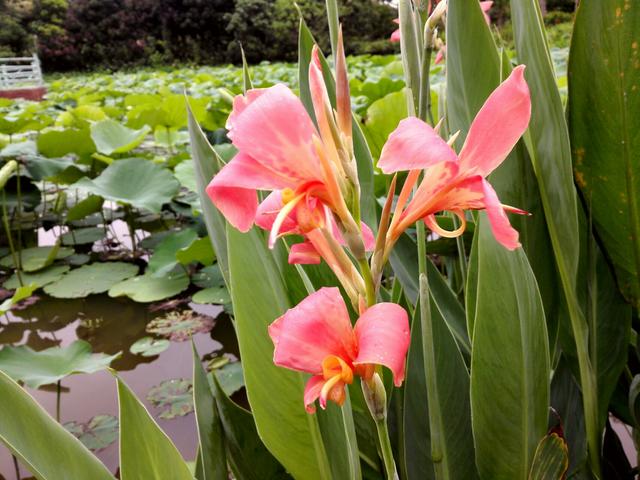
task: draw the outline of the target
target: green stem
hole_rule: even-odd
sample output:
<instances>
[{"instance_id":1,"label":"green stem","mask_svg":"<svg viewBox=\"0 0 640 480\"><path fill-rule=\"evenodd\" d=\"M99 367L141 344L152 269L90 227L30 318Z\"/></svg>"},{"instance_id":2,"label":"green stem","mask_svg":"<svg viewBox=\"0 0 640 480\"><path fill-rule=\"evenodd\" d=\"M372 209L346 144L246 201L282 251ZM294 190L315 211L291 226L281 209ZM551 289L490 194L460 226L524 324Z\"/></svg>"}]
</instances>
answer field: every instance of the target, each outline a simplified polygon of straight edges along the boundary
<instances>
[{"instance_id":1,"label":"green stem","mask_svg":"<svg viewBox=\"0 0 640 480\"><path fill-rule=\"evenodd\" d=\"M427 28L425 31L425 37L423 41L424 49L421 60L420 81L419 102L418 117L424 121L429 121L433 126L434 122L433 115L431 109L430 75L430 68L432 52L431 43L431 30Z\"/></svg>"},{"instance_id":2,"label":"green stem","mask_svg":"<svg viewBox=\"0 0 640 480\"><path fill-rule=\"evenodd\" d=\"M132 247L132 251L135 253L137 249L137 244L135 234L135 229L133 215L131 207L128 205L125 206L126 216L126 221L128 228L130 236Z\"/></svg>"},{"instance_id":3,"label":"green stem","mask_svg":"<svg viewBox=\"0 0 640 480\"><path fill-rule=\"evenodd\" d=\"M382 419L380 420L376 420L376 426L380 443L381 450L387 479L392 480L398 479L398 476L392 450L386 419Z\"/></svg>"},{"instance_id":4,"label":"green stem","mask_svg":"<svg viewBox=\"0 0 640 480\"><path fill-rule=\"evenodd\" d=\"M56 385L56 420L59 424L60 421L61 401L61 381L59 380Z\"/></svg>"},{"instance_id":5,"label":"green stem","mask_svg":"<svg viewBox=\"0 0 640 480\"><path fill-rule=\"evenodd\" d=\"M365 283L365 287L367 304L370 307L376 303L376 297L375 286L370 266L366 258L358 259L358 263Z\"/></svg>"},{"instance_id":6,"label":"green stem","mask_svg":"<svg viewBox=\"0 0 640 480\"><path fill-rule=\"evenodd\" d=\"M16 456L14 455L12 455L14 466L16 476L16 480L21 480L21 475L18 461Z\"/></svg>"},{"instance_id":7,"label":"green stem","mask_svg":"<svg viewBox=\"0 0 640 480\"><path fill-rule=\"evenodd\" d=\"M17 254L19 263L17 267L22 270L22 258L21 254L22 244L22 225L21 221L23 208L22 207L21 181L20 170L20 163L18 162L16 171L17 187L17 214L18 220L17 239L18 247Z\"/></svg>"},{"instance_id":8,"label":"green stem","mask_svg":"<svg viewBox=\"0 0 640 480\"><path fill-rule=\"evenodd\" d=\"M456 239L456 243L458 252L458 260L459 260L462 279L462 283L463 289L466 285L467 274L468 268L463 236L459 235ZM458 229L460 225L458 217L454 214L450 214L453 220L454 230Z\"/></svg>"},{"instance_id":9,"label":"green stem","mask_svg":"<svg viewBox=\"0 0 640 480\"><path fill-rule=\"evenodd\" d=\"M426 235L425 226L421 220L416 225L417 242L418 254L418 258L419 274L424 274L425 276L427 272L426 239Z\"/></svg>"},{"instance_id":10,"label":"green stem","mask_svg":"<svg viewBox=\"0 0 640 480\"><path fill-rule=\"evenodd\" d=\"M21 275L20 266L19 260L14 247L13 240L6 207L6 194L4 189L2 189L2 213L3 215L2 220L4 228L6 233L10 251L18 280L20 286L24 286L23 280Z\"/></svg>"}]
</instances>

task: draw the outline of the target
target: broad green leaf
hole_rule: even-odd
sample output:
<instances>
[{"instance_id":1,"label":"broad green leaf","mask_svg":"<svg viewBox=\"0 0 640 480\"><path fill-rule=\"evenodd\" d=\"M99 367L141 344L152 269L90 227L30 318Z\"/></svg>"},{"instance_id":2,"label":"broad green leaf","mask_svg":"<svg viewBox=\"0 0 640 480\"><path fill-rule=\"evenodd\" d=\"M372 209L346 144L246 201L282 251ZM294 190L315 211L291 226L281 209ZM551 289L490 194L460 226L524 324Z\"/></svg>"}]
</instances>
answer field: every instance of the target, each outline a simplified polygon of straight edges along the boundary
<instances>
[{"instance_id":1,"label":"broad green leaf","mask_svg":"<svg viewBox=\"0 0 640 480\"><path fill-rule=\"evenodd\" d=\"M187 379L180 378L165 380L150 389L145 398L155 407L162 410L158 416L162 419L168 420L189 414L193 411L193 406L192 383Z\"/></svg>"},{"instance_id":2,"label":"broad green leaf","mask_svg":"<svg viewBox=\"0 0 640 480\"><path fill-rule=\"evenodd\" d=\"M196 239L189 245L177 251L175 256L179 263L186 265L196 262L206 266L213 264L215 256L210 238L208 236Z\"/></svg>"},{"instance_id":3,"label":"broad green leaf","mask_svg":"<svg viewBox=\"0 0 640 480\"><path fill-rule=\"evenodd\" d=\"M60 425L23 389L9 377L0 370L0 397L2 397L2 407L0 411L0 439L21 461L38 480L53 480L78 478L89 478L97 480L113 480L114 478L99 459L93 455L70 433Z\"/></svg>"},{"instance_id":4,"label":"broad green leaf","mask_svg":"<svg viewBox=\"0 0 640 480\"><path fill-rule=\"evenodd\" d=\"M157 301L172 297L180 293L188 288L189 282L187 275L182 271L177 273L170 273L161 277L156 277L150 274L146 274L130 278L111 287L108 292L110 297L127 296L137 302L145 303Z\"/></svg>"},{"instance_id":5,"label":"broad green leaf","mask_svg":"<svg viewBox=\"0 0 640 480\"><path fill-rule=\"evenodd\" d=\"M589 335L588 326L576 295L576 282L578 271L579 247L577 199L573 178L571 153L568 130L552 62L546 41L543 21L538 0L511 0L512 20L517 56L521 63L527 65L525 75L531 95L532 109L529 129L524 138L538 182L543 207L562 289L565 298L579 362L581 388L585 394L583 400L591 463L595 474L599 473L599 458L601 434L599 430L596 380L590 361L587 341Z\"/></svg>"},{"instance_id":6,"label":"broad green leaf","mask_svg":"<svg viewBox=\"0 0 640 480\"><path fill-rule=\"evenodd\" d=\"M72 229L62 235L61 240L63 245L76 245L91 244L106 237L107 233L103 227L86 227L84 228Z\"/></svg>"},{"instance_id":7,"label":"broad green leaf","mask_svg":"<svg viewBox=\"0 0 640 480\"><path fill-rule=\"evenodd\" d=\"M43 385L55 383L69 375L79 373L93 373L97 371L106 369L119 354L110 356L105 354L92 354L91 344L83 340L77 340L66 347L53 347L37 352L26 346L15 347L6 345L0 352L0 369L17 381L19 381L32 388L37 388Z\"/></svg>"},{"instance_id":8,"label":"broad green leaf","mask_svg":"<svg viewBox=\"0 0 640 480\"><path fill-rule=\"evenodd\" d=\"M92 140L90 132L88 128L78 129L51 130L39 134L36 141L37 147L40 154L50 158L59 158L71 153L81 156L88 156L97 151L93 140Z\"/></svg>"},{"instance_id":9,"label":"broad green leaf","mask_svg":"<svg viewBox=\"0 0 640 480\"><path fill-rule=\"evenodd\" d=\"M187 160L179 163L174 169L174 175L178 180L182 186L194 192L198 191L195 166L193 162Z\"/></svg>"},{"instance_id":10,"label":"broad green leaf","mask_svg":"<svg viewBox=\"0 0 640 480\"><path fill-rule=\"evenodd\" d=\"M58 183L68 183L67 180L76 177L73 181L85 175L88 169L84 166L76 163L70 158L47 158L35 156L25 158L25 166L28 173L34 181L38 181L45 180Z\"/></svg>"},{"instance_id":11,"label":"broad green leaf","mask_svg":"<svg viewBox=\"0 0 640 480\"><path fill-rule=\"evenodd\" d=\"M478 245L478 282L476 315L474 323L471 375L471 407L477 467L481 478L502 479L526 479L530 470L537 445L546 432L548 415L550 367L548 340L543 307L533 273L522 248L510 253L494 239L484 212L480 217Z\"/></svg>"},{"instance_id":12,"label":"broad green leaf","mask_svg":"<svg viewBox=\"0 0 640 480\"><path fill-rule=\"evenodd\" d=\"M550 433L541 440L537 448L529 476L528 480L560 480L564 479L568 468L568 449L565 440L556 433Z\"/></svg>"},{"instance_id":13,"label":"broad green leaf","mask_svg":"<svg viewBox=\"0 0 640 480\"><path fill-rule=\"evenodd\" d=\"M591 213L596 231L608 256L614 264L619 285L625 296L636 308L640 308L640 171L637 154L640 147L640 97L638 93L640 89L640 10L629 0L601 0L581 3L577 14L572 41L569 68L569 120L576 182L582 191L587 207Z\"/></svg>"},{"instance_id":14,"label":"broad green leaf","mask_svg":"<svg viewBox=\"0 0 640 480\"><path fill-rule=\"evenodd\" d=\"M146 336L148 337L143 337L134 342L129 349L131 353L145 357L149 357L158 355L169 348L170 344L170 341L165 339L158 339Z\"/></svg>"},{"instance_id":15,"label":"broad green leaf","mask_svg":"<svg viewBox=\"0 0 640 480\"><path fill-rule=\"evenodd\" d=\"M97 415L85 423L80 423L76 421L66 422L63 426L77 438L87 448L92 451L97 452L106 448L115 442L118 436L118 419L111 415Z\"/></svg>"},{"instance_id":16,"label":"broad green leaf","mask_svg":"<svg viewBox=\"0 0 640 480\"><path fill-rule=\"evenodd\" d=\"M211 146L195 118L190 106L188 106L188 116L191 151L196 174L196 183L204 218L208 233L217 256L217 261L227 286L230 285L228 257L226 239L226 220L210 200L206 192L206 187L213 177L222 167L224 163L218 154Z\"/></svg>"},{"instance_id":17,"label":"broad green leaf","mask_svg":"<svg viewBox=\"0 0 640 480\"><path fill-rule=\"evenodd\" d=\"M104 200L102 197L95 195L90 195L84 199L77 203L67 211L66 221L69 222L80 220L90 215L101 211Z\"/></svg>"},{"instance_id":18,"label":"broad green leaf","mask_svg":"<svg viewBox=\"0 0 640 480\"><path fill-rule=\"evenodd\" d=\"M57 259L62 259L71 255L75 252L70 248L55 246L48 246L44 247L34 247L22 249L20 253L20 258L22 269L26 272L34 272L42 269L52 264ZM15 268L12 255L4 256L0 261L1 266Z\"/></svg>"},{"instance_id":19,"label":"broad green leaf","mask_svg":"<svg viewBox=\"0 0 640 480\"><path fill-rule=\"evenodd\" d=\"M198 480L228 480L228 475L222 424L214 396L210 387L208 379L195 346L193 343L193 396L199 443L199 454L203 477Z\"/></svg>"},{"instance_id":20,"label":"broad green leaf","mask_svg":"<svg viewBox=\"0 0 640 480\"><path fill-rule=\"evenodd\" d=\"M145 208L155 213L160 212L163 204L168 203L179 190L179 183L167 169L150 161L139 158L132 158L117 161L110 165L95 179L83 178L70 187L79 188L109 200L131 205L138 208Z\"/></svg>"},{"instance_id":21,"label":"broad green leaf","mask_svg":"<svg viewBox=\"0 0 640 480\"><path fill-rule=\"evenodd\" d=\"M231 298L229 292L225 286L218 286L204 289L195 293L192 297L192 301L199 304L226 304L231 302Z\"/></svg>"},{"instance_id":22,"label":"broad green leaf","mask_svg":"<svg viewBox=\"0 0 640 480\"><path fill-rule=\"evenodd\" d=\"M182 249L192 244L198 237L196 231L192 229L184 229L177 231L172 231L169 235L165 236L155 248L153 254L149 260L148 267L148 273L152 273L155 276L160 277L165 275L172 271L179 263L176 254Z\"/></svg>"},{"instance_id":23,"label":"broad green leaf","mask_svg":"<svg viewBox=\"0 0 640 480\"><path fill-rule=\"evenodd\" d=\"M88 265L84 265L65 274L62 278L55 282L51 283L45 287L45 292L50 295L57 298L83 298L89 295L107 292L113 286L127 279L136 275L138 271L138 266L134 264L122 262L107 262L103 263L95 263Z\"/></svg>"},{"instance_id":24,"label":"broad green leaf","mask_svg":"<svg viewBox=\"0 0 640 480\"><path fill-rule=\"evenodd\" d=\"M162 480L170 478L177 480L189 480L193 479L188 467L178 451L167 435L162 431L142 404L121 379L117 377L120 425L120 475L122 480Z\"/></svg>"},{"instance_id":25,"label":"broad green leaf","mask_svg":"<svg viewBox=\"0 0 640 480\"><path fill-rule=\"evenodd\" d=\"M142 142L151 129L147 125L138 130L133 130L126 127L113 119L106 119L91 125L91 138L99 152L106 155L125 153L134 149Z\"/></svg>"},{"instance_id":26,"label":"broad green leaf","mask_svg":"<svg viewBox=\"0 0 640 480\"><path fill-rule=\"evenodd\" d=\"M266 448L258 434L252 413L235 404L224 392L216 377L212 377L213 391L225 436L225 444L228 460L235 477L239 480L270 480L291 478L284 469Z\"/></svg>"},{"instance_id":27,"label":"broad green leaf","mask_svg":"<svg viewBox=\"0 0 640 480\"><path fill-rule=\"evenodd\" d=\"M379 158L381 150L389 135L398 125L401 120L407 117L406 92L404 90L391 93L380 99L373 102L368 109L364 121L364 132L372 152L373 158Z\"/></svg>"},{"instance_id":28,"label":"broad green leaf","mask_svg":"<svg viewBox=\"0 0 640 480\"><path fill-rule=\"evenodd\" d=\"M266 446L295 478L306 479L331 479L330 466L321 437L316 417L306 413L302 399L305 381L304 375L275 366L272 362L274 345L267 333L268 325L285 312L290 306L280 273L262 237L255 228L245 235L233 228L229 228L227 241L231 276L231 288L240 353L245 369L245 378L247 393L259 434Z\"/></svg>"},{"instance_id":29,"label":"broad green leaf","mask_svg":"<svg viewBox=\"0 0 640 480\"><path fill-rule=\"evenodd\" d=\"M21 277L24 285L34 284L39 288L56 281L60 279L71 268L67 265L53 265L37 272L31 273L21 273ZM10 278L3 283L2 287L8 289L15 289L20 286L17 275L14 273Z\"/></svg>"},{"instance_id":30,"label":"broad green leaf","mask_svg":"<svg viewBox=\"0 0 640 480\"><path fill-rule=\"evenodd\" d=\"M227 396L230 396L244 387L244 378L242 366L241 362L233 362L225 364L221 367L214 369L212 374L216 376L218 382Z\"/></svg>"}]
</instances>

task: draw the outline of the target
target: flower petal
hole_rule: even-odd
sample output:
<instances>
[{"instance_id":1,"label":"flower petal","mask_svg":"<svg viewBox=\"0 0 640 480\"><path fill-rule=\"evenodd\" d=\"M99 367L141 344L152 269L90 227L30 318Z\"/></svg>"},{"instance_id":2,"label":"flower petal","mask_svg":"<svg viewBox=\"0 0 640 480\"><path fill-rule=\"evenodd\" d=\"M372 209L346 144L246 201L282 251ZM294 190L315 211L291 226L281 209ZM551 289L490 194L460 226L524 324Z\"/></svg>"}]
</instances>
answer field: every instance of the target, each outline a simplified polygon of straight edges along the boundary
<instances>
[{"instance_id":1,"label":"flower petal","mask_svg":"<svg viewBox=\"0 0 640 480\"><path fill-rule=\"evenodd\" d=\"M414 117L410 117L402 120L398 126L390 135L382 150L378 166L386 174L404 170L423 169L436 164L447 161L456 161L457 157L455 153L447 143L426 123Z\"/></svg>"},{"instance_id":2,"label":"flower petal","mask_svg":"<svg viewBox=\"0 0 640 480\"><path fill-rule=\"evenodd\" d=\"M324 378L320 375L310 377L305 387L304 394L304 403L307 413L315 413L316 409L314 405L315 402L319 397L325 382Z\"/></svg>"},{"instance_id":3,"label":"flower petal","mask_svg":"<svg viewBox=\"0 0 640 480\"><path fill-rule=\"evenodd\" d=\"M406 311L398 305L391 303L379 303L367 309L357 322L355 328L359 351L353 365L364 364L377 364L386 366L392 371L395 385L400 386L404 380L405 372L405 360L410 341L410 335L408 317Z\"/></svg>"},{"instance_id":4,"label":"flower petal","mask_svg":"<svg viewBox=\"0 0 640 480\"><path fill-rule=\"evenodd\" d=\"M390 37L390 41L393 42L400 42L400 30L398 29L394 31L393 31Z\"/></svg>"},{"instance_id":5,"label":"flower petal","mask_svg":"<svg viewBox=\"0 0 640 480\"><path fill-rule=\"evenodd\" d=\"M269 333L275 345L274 360L275 365L319 375L322 371L322 361L329 355L334 355L348 362L355 358L357 349L356 342L346 306L341 296L338 288L323 288L310 295L295 307L290 309L282 316L269 326Z\"/></svg>"},{"instance_id":6,"label":"flower petal","mask_svg":"<svg viewBox=\"0 0 640 480\"><path fill-rule=\"evenodd\" d=\"M280 177L280 184L285 179L290 183L298 184L302 182L322 179L321 171L312 140L316 130L302 103L288 87L278 84L252 96L251 100L234 102L234 111L228 124L230 128L228 135L239 151L249 155L271 172L276 177Z\"/></svg>"},{"instance_id":7,"label":"flower petal","mask_svg":"<svg viewBox=\"0 0 640 480\"><path fill-rule=\"evenodd\" d=\"M274 222L279 212L283 207L281 190L275 190L266 197L258 206L255 218L255 223L261 228L267 231L271 231ZM297 226L293 212L284 221L280 228L280 233L295 233Z\"/></svg>"},{"instance_id":8,"label":"flower petal","mask_svg":"<svg viewBox=\"0 0 640 480\"><path fill-rule=\"evenodd\" d=\"M370 227L363 222L361 222L361 228L362 234L365 250L369 252L374 250L375 246L375 238L373 232Z\"/></svg>"},{"instance_id":9,"label":"flower petal","mask_svg":"<svg viewBox=\"0 0 640 480\"><path fill-rule=\"evenodd\" d=\"M527 128L531 113L531 102L528 86L524 77L524 66L520 65L514 69L510 76L491 94L480 110L472 123L459 157L462 171L474 169L474 173L486 176L502 163Z\"/></svg>"},{"instance_id":10,"label":"flower petal","mask_svg":"<svg viewBox=\"0 0 640 480\"><path fill-rule=\"evenodd\" d=\"M491 8L494 2L492 0L488 1L480 1L480 5L486 21L487 25L491 25L491 20L489 14L488 16L488 12Z\"/></svg>"},{"instance_id":11,"label":"flower petal","mask_svg":"<svg viewBox=\"0 0 640 480\"><path fill-rule=\"evenodd\" d=\"M317 264L321 263L321 257L320 255L311 242L301 242L303 243L298 243L291 246L288 258L288 264Z\"/></svg>"},{"instance_id":12,"label":"flower petal","mask_svg":"<svg viewBox=\"0 0 640 480\"><path fill-rule=\"evenodd\" d=\"M487 181L484 179L482 183L485 201L485 206L493 234L497 241L510 251L522 246L518 240L520 234L511 225L503 207L500 202L495 191Z\"/></svg>"}]
</instances>

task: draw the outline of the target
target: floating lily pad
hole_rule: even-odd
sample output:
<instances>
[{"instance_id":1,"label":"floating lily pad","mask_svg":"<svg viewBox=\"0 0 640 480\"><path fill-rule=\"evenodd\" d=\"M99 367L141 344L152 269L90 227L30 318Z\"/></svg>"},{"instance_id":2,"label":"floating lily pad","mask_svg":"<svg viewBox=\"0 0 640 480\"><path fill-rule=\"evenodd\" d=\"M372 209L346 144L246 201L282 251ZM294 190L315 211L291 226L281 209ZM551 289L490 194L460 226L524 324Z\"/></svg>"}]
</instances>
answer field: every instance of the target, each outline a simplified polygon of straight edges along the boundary
<instances>
[{"instance_id":1,"label":"floating lily pad","mask_svg":"<svg viewBox=\"0 0 640 480\"><path fill-rule=\"evenodd\" d=\"M233 363L228 363L220 368L215 369L212 373L216 375L217 379L224 392L229 396L238 391L245 386L241 362L231 362Z\"/></svg>"},{"instance_id":2,"label":"floating lily pad","mask_svg":"<svg viewBox=\"0 0 640 480\"><path fill-rule=\"evenodd\" d=\"M56 266L51 266L37 272L31 273L26 272L21 274L21 277L24 285L34 284L39 288L56 281L60 279L70 268L68 265L54 265ZM20 286L17 275L14 273L3 285L4 288L10 289L14 289Z\"/></svg>"},{"instance_id":3,"label":"floating lily pad","mask_svg":"<svg viewBox=\"0 0 640 480\"><path fill-rule=\"evenodd\" d=\"M137 147L144 139L151 129L146 125L138 130L132 130L112 119L106 119L96 123L91 126L91 137L98 151L106 155L110 155L114 153L125 153Z\"/></svg>"},{"instance_id":4,"label":"floating lily pad","mask_svg":"<svg viewBox=\"0 0 640 480\"><path fill-rule=\"evenodd\" d=\"M180 293L188 288L189 282L187 275L183 272L170 273L162 277L156 277L151 274L146 274L128 279L115 285L109 289L109 297L127 296L137 302L145 303L157 301L172 297Z\"/></svg>"},{"instance_id":5,"label":"floating lily pad","mask_svg":"<svg viewBox=\"0 0 640 480\"><path fill-rule=\"evenodd\" d=\"M48 266L55 260L67 257L74 253L74 249L56 246L45 246L41 247L34 247L21 250L22 271L31 272L39 270ZM12 256L8 255L0 259L0 266L15 268Z\"/></svg>"},{"instance_id":6,"label":"floating lily pad","mask_svg":"<svg viewBox=\"0 0 640 480\"><path fill-rule=\"evenodd\" d=\"M163 409L159 416L161 419L172 419L179 416L187 415L193 411L192 383L186 379L172 379L161 382L159 385L153 387L147 394L147 399L156 408Z\"/></svg>"},{"instance_id":7,"label":"floating lily pad","mask_svg":"<svg viewBox=\"0 0 640 480\"><path fill-rule=\"evenodd\" d=\"M174 174L182 186L193 192L197 192L198 190L197 186L196 179L195 169L193 161L189 160L185 160L177 165L174 170Z\"/></svg>"},{"instance_id":8,"label":"floating lily pad","mask_svg":"<svg viewBox=\"0 0 640 480\"><path fill-rule=\"evenodd\" d=\"M21 381L30 388L37 388L43 385L55 383L69 375L77 373L91 373L108 368L110 364L119 354L110 356L102 353L92 355L92 347L87 341L77 340L67 347L54 347L37 352L26 346L15 347L6 345L0 352L0 369L17 381Z\"/></svg>"},{"instance_id":9,"label":"floating lily pad","mask_svg":"<svg viewBox=\"0 0 640 480\"><path fill-rule=\"evenodd\" d=\"M215 259L215 255L210 238L207 235L207 237L195 239L192 243L176 252L175 257L180 264L187 265L196 262L205 265L211 265Z\"/></svg>"},{"instance_id":10,"label":"floating lily pad","mask_svg":"<svg viewBox=\"0 0 640 480\"><path fill-rule=\"evenodd\" d=\"M184 341L190 339L193 334L200 333L208 333L213 327L215 322L211 317L200 315L190 310L186 310L182 312L173 312L169 313L165 316L154 319L146 327L147 332L168 338L172 341Z\"/></svg>"},{"instance_id":11,"label":"floating lily pad","mask_svg":"<svg viewBox=\"0 0 640 480\"><path fill-rule=\"evenodd\" d=\"M203 268L192 276L192 282L197 286L201 288L207 288L221 286L225 285L223 276L218 265L216 264Z\"/></svg>"},{"instance_id":12,"label":"floating lily pad","mask_svg":"<svg viewBox=\"0 0 640 480\"><path fill-rule=\"evenodd\" d=\"M185 230L174 232L164 238L156 247L152 256L149 261L148 267L150 272L155 276L162 276L170 272L178 263L176 255L180 250L187 247L193 243L198 237L197 233L191 229L185 229Z\"/></svg>"},{"instance_id":13,"label":"floating lily pad","mask_svg":"<svg viewBox=\"0 0 640 480\"><path fill-rule=\"evenodd\" d=\"M74 254L64 259L64 262L72 266L79 266L87 264L91 259L91 257L87 254Z\"/></svg>"},{"instance_id":14,"label":"floating lily pad","mask_svg":"<svg viewBox=\"0 0 640 480\"><path fill-rule=\"evenodd\" d=\"M226 304L231 302L231 298L229 293L226 287L222 286L207 288L196 293L192 296L192 301L199 304L217 304L221 305Z\"/></svg>"},{"instance_id":15,"label":"floating lily pad","mask_svg":"<svg viewBox=\"0 0 640 480\"><path fill-rule=\"evenodd\" d=\"M170 341L165 339L156 339L149 336L138 339L135 343L131 345L130 350L131 353L147 357L158 355L167 349L170 345Z\"/></svg>"},{"instance_id":16,"label":"floating lily pad","mask_svg":"<svg viewBox=\"0 0 640 480\"><path fill-rule=\"evenodd\" d=\"M74 245L91 244L102 239L106 236L105 230L103 228L95 227L88 227L84 228L74 229L62 235L62 244L67 245Z\"/></svg>"},{"instance_id":17,"label":"floating lily pad","mask_svg":"<svg viewBox=\"0 0 640 480\"><path fill-rule=\"evenodd\" d=\"M169 170L151 161L139 158L131 158L116 161L110 165L95 179L83 178L70 187L73 188L80 188L106 199L127 204L140 208L145 208L155 213L159 213L163 204L170 202L172 198L179 190L180 185Z\"/></svg>"},{"instance_id":18,"label":"floating lily pad","mask_svg":"<svg viewBox=\"0 0 640 480\"><path fill-rule=\"evenodd\" d=\"M97 263L85 265L66 274L58 281L50 284L45 287L45 292L50 295L57 298L81 298L86 297L91 294L104 293L112 287L120 282L133 276L138 272L138 267L134 264L122 262L109 262L107 263Z\"/></svg>"},{"instance_id":19,"label":"floating lily pad","mask_svg":"<svg viewBox=\"0 0 640 480\"><path fill-rule=\"evenodd\" d=\"M86 423L81 423L74 421L66 422L63 426L71 433L78 438L83 445L90 450L96 452L103 450L115 442L118 436L118 419L111 415L97 415Z\"/></svg>"}]
</instances>

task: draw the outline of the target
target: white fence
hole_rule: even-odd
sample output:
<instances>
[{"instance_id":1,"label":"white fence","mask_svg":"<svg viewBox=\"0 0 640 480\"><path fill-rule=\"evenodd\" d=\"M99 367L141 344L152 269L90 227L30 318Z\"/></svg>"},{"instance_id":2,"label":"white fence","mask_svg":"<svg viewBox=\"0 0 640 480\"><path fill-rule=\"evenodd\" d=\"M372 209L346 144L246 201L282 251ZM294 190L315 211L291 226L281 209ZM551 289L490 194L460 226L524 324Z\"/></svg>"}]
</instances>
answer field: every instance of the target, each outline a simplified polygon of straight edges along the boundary
<instances>
[{"instance_id":1,"label":"white fence","mask_svg":"<svg viewBox=\"0 0 640 480\"><path fill-rule=\"evenodd\" d=\"M0 89L10 89L39 86L43 85L42 73L39 60L36 54L31 57L0 58Z\"/></svg>"}]
</instances>

